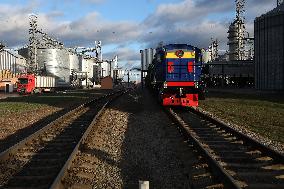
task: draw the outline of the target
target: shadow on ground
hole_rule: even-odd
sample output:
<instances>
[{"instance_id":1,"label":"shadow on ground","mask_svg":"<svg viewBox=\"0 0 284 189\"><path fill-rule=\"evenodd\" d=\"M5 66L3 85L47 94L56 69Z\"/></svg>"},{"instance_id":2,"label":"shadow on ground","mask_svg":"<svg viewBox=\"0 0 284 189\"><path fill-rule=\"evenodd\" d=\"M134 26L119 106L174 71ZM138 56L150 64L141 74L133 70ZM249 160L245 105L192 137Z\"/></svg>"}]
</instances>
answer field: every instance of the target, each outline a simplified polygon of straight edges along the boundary
<instances>
[{"instance_id":1,"label":"shadow on ground","mask_svg":"<svg viewBox=\"0 0 284 189\"><path fill-rule=\"evenodd\" d=\"M64 92L66 91L61 91L53 93L46 93L31 95L27 95L16 97L9 97L4 99L0 99L0 105L1 107L1 102L17 102L22 103L20 102L30 103L43 104L55 107L64 108L66 108L69 104L80 103L85 100L89 98L91 98L108 93L112 90L91 89L93 90L78 90L70 91Z\"/></svg>"},{"instance_id":2,"label":"shadow on ground","mask_svg":"<svg viewBox=\"0 0 284 189\"><path fill-rule=\"evenodd\" d=\"M139 180L150 182L150 188L156 189L188 188L188 174L184 169L180 154L180 150L187 148L183 141L183 140L176 128L171 125L171 122L167 116L152 95L146 90L137 89L137 90L126 95L115 105L110 108L129 113L129 116L127 122L127 128L125 132L123 142L121 146L121 159L118 165L121 171L121 175L123 183L123 188L139 188ZM109 161L108 158L104 161Z\"/></svg>"},{"instance_id":3,"label":"shadow on ground","mask_svg":"<svg viewBox=\"0 0 284 189\"><path fill-rule=\"evenodd\" d=\"M34 123L28 126L18 130L14 133L1 140L0 141L0 152L2 152L25 138L35 132L39 130L48 124L84 102L88 101L92 98L96 98L110 92L110 90L83 90L81 91L75 91L55 93L49 93L39 95L35 95L16 97L11 97L4 99L0 99L0 107L2 102L29 103L43 104L47 105L61 108L62 109L52 114L42 118ZM18 119L14 114L13 119ZM5 109L1 111L6 112ZM10 119L11 116L6 119ZM21 122L20 118L18 121ZM25 108L24 106L20 108ZM25 111L25 109L22 110ZM1 106L0 109L1 110Z\"/></svg>"}]
</instances>

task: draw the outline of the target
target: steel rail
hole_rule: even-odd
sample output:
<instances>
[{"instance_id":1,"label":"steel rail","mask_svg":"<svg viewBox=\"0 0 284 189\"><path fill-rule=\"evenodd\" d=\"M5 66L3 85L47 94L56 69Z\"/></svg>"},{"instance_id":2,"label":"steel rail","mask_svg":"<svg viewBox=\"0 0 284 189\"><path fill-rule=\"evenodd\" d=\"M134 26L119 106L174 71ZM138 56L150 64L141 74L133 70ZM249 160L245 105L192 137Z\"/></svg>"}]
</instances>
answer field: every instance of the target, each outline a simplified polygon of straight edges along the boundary
<instances>
[{"instance_id":1,"label":"steel rail","mask_svg":"<svg viewBox=\"0 0 284 189\"><path fill-rule=\"evenodd\" d=\"M57 127L53 127L58 125L56 124L64 123L65 119L69 119L74 115L81 110L82 111L83 111L88 107L100 101L116 94L123 93L120 91L116 92L114 92L100 97L83 104L76 108L68 112L52 122L34 133L19 142L1 153L0 154L0 159L2 163L2 165L7 161L13 156L17 155L21 149L24 149L28 145L33 143L33 141L38 139L47 132L53 130L57 131L56 130ZM88 131L90 127L90 125L95 122L94 121L92 117L91 120L92 118L91 124L87 125L86 130L82 131L85 133L87 129ZM102 108L98 113L101 114L101 113L105 107L110 101L109 99L106 104L104 104ZM86 136L82 133L79 137L79 141L83 140L82 139L82 135ZM84 111L80 116L85 115ZM99 115L95 114L95 118L99 117L97 116ZM67 126L66 126L67 129L69 127ZM65 127L62 129L65 130ZM72 140L76 140L76 139L72 139ZM13 178L14 176L10 177ZM37 153L38 152L34 153L37 154ZM55 134L58 135L60 134Z\"/></svg>"},{"instance_id":2,"label":"steel rail","mask_svg":"<svg viewBox=\"0 0 284 189\"><path fill-rule=\"evenodd\" d=\"M67 117L77 112L86 106L99 100L104 98L108 96L109 94L105 95L104 95L96 99L94 99L77 107L74 109L69 111L65 114L61 116L55 120L50 123L39 130L30 135L24 139L20 141L16 144L12 146L4 151L0 153L0 160L4 161L8 159L11 155L11 154L15 152L19 149L25 146L26 144L39 136L47 130L53 125L65 119L65 117ZM112 96L112 93L111 94Z\"/></svg>"},{"instance_id":3,"label":"steel rail","mask_svg":"<svg viewBox=\"0 0 284 189\"><path fill-rule=\"evenodd\" d=\"M88 128L85 132L80 140L77 144L73 151L69 157L65 164L62 168L54 181L51 186L50 189L63 189L65 188L62 182L63 179L67 174L68 169L71 167L72 163L76 156L76 155L80 150L80 146L84 144L90 132L97 123L102 114L105 110L105 108L109 106L109 105L115 98L112 99L106 103L104 105L102 108L95 117L94 119ZM116 95L116 99L118 97L121 95L117 96ZM126 93L125 91L123 94Z\"/></svg>"},{"instance_id":4,"label":"steel rail","mask_svg":"<svg viewBox=\"0 0 284 189\"><path fill-rule=\"evenodd\" d=\"M224 184L225 188L242 188L246 187L251 188L280 188L284 186L283 179L283 165L284 159L283 154L276 151L233 128L229 125L202 112L194 108L176 109L166 108L166 111L177 124L185 137L187 137L191 143L193 143L197 150L207 161L210 169L215 177Z\"/></svg>"},{"instance_id":5,"label":"steel rail","mask_svg":"<svg viewBox=\"0 0 284 189\"><path fill-rule=\"evenodd\" d=\"M196 148L209 163L209 167L215 177L224 184L225 188L236 189L241 189L241 188L236 182L232 176L212 157L210 153L199 141L196 137L196 135L180 117L170 108L165 108L165 110L172 119L179 127L186 136L190 138L191 141Z\"/></svg>"},{"instance_id":6,"label":"steel rail","mask_svg":"<svg viewBox=\"0 0 284 189\"><path fill-rule=\"evenodd\" d=\"M284 154L282 154L274 150L254 139L238 131L227 124L206 114L202 112L196 108L188 108L191 112L217 125L228 132L231 133L239 138L248 144L252 145L256 148L258 149L264 154L282 163L284 163Z\"/></svg>"}]
</instances>

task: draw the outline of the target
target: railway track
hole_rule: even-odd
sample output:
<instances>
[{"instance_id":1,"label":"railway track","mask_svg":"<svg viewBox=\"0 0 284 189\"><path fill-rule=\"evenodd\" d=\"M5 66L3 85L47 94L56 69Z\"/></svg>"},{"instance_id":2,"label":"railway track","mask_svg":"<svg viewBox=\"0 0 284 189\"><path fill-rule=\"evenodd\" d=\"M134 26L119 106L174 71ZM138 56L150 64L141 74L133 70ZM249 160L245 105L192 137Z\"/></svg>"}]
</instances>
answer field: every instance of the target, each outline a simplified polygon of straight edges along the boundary
<instances>
[{"instance_id":1,"label":"railway track","mask_svg":"<svg viewBox=\"0 0 284 189\"><path fill-rule=\"evenodd\" d=\"M72 105L52 114L48 115L48 116L41 119L29 126L16 131L16 132L8 136L4 139L0 140L0 153L4 151L22 140L23 140L30 135L34 133L50 123L51 122L57 119L63 115L67 113L80 106L83 102L80 104L76 104ZM108 93L103 91L104 92L99 93L95 93L92 98L91 96L87 101L86 99L85 103L89 101L93 100L99 97L100 96L106 95ZM7 133L12 132L10 131L6 131ZM3 134L3 129L2 132Z\"/></svg>"},{"instance_id":2,"label":"railway track","mask_svg":"<svg viewBox=\"0 0 284 189\"><path fill-rule=\"evenodd\" d=\"M79 143L87 134L95 123L97 119L101 114L105 106L118 96L122 94L122 92L118 92L116 93L112 93L91 101L80 106L57 119L41 129L0 154L0 188L38 188L49 188L66 162L73 153L72 152L76 151Z\"/></svg>"},{"instance_id":3,"label":"railway track","mask_svg":"<svg viewBox=\"0 0 284 189\"><path fill-rule=\"evenodd\" d=\"M249 137L233 129L225 124L206 115L194 109L190 109L190 111L183 109L175 109L167 108L166 111L178 125L181 132L194 147L206 162L201 168L208 167L214 178L214 179L223 184L211 185L212 181L206 181L194 188L204 188L202 187L237 189L243 188L250 189L277 189L284 188L284 156ZM203 171L203 175L210 174ZM211 175L209 179L213 179Z\"/></svg>"}]
</instances>

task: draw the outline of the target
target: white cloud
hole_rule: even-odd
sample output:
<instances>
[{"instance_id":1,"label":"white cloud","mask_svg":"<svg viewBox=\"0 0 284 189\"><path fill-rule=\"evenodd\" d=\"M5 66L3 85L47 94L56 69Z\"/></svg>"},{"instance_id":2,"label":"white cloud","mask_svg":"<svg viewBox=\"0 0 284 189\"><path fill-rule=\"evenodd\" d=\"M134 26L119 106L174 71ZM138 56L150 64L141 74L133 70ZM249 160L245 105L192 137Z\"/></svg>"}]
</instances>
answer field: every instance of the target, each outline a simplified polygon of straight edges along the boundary
<instances>
[{"instance_id":1,"label":"white cloud","mask_svg":"<svg viewBox=\"0 0 284 189\"><path fill-rule=\"evenodd\" d=\"M127 45L137 43L141 44L141 48L154 47L161 41L168 43L180 42L181 43L189 43L201 47L208 47L211 37L220 39L220 48L226 48L227 39L228 21L233 21L234 13L234 1L222 0L186 0L175 3L161 4L152 14L147 16L140 24L133 21L114 21L108 20L98 12L92 12L74 21L56 19L63 16L65 12L54 11L47 13L38 13L39 20L38 25L46 32L62 41L68 46L93 46L95 40L102 40L104 45L114 44L121 47L111 53L106 54L111 59L115 53L119 55L120 61L124 61L128 64L138 64L140 57L139 50L126 47ZM39 6L39 0L34 0L24 7L19 6L0 4L0 39L4 41L8 46L19 46L28 42L28 15L34 11L36 6ZM253 22L254 18L272 9L276 4L266 0L251 0L247 2L246 20L248 32L253 33ZM105 0L79 0L91 3L100 3ZM66 3L72 0L65 0Z\"/></svg>"}]
</instances>

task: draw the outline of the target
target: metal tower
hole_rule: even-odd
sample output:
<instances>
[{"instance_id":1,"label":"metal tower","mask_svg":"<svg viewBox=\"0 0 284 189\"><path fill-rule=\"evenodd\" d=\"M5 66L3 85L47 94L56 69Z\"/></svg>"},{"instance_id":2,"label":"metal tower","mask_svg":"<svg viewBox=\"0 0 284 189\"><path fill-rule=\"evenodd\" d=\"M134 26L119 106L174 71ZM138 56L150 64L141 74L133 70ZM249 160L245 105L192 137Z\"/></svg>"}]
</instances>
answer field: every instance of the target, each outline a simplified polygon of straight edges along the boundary
<instances>
[{"instance_id":1,"label":"metal tower","mask_svg":"<svg viewBox=\"0 0 284 189\"><path fill-rule=\"evenodd\" d=\"M37 31L37 16L33 14L32 13L29 17L29 23L30 27L29 32L29 46L28 50L29 54L28 59L27 71L33 73L35 73L37 70L37 62L36 58L37 48L37 39L36 35Z\"/></svg>"},{"instance_id":2,"label":"metal tower","mask_svg":"<svg viewBox=\"0 0 284 189\"><path fill-rule=\"evenodd\" d=\"M228 40L229 50L229 60L243 60L245 55L244 54L244 42L246 30L245 27L245 19L244 15L245 11L245 0L235 0L236 6L236 17L234 21L229 27L229 29L228 33L229 33L228 37L229 41Z\"/></svg>"},{"instance_id":3,"label":"metal tower","mask_svg":"<svg viewBox=\"0 0 284 189\"><path fill-rule=\"evenodd\" d=\"M235 0L236 6L236 18L243 19L244 21L245 6L245 0Z\"/></svg>"},{"instance_id":4,"label":"metal tower","mask_svg":"<svg viewBox=\"0 0 284 189\"><path fill-rule=\"evenodd\" d=\"M2 51L5 47L5 46L1 41L0 43L0 51Z\"/></svg>"}]
</instances>

